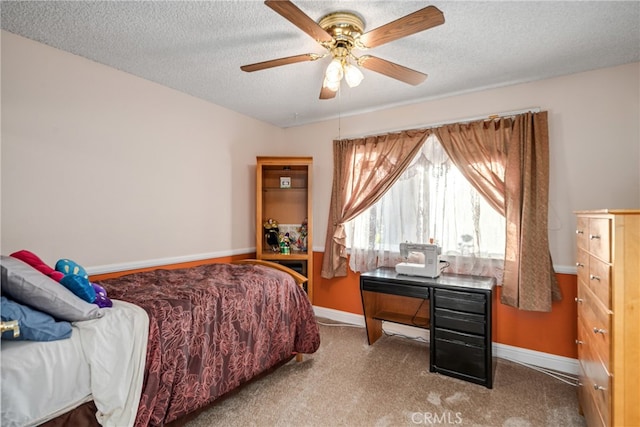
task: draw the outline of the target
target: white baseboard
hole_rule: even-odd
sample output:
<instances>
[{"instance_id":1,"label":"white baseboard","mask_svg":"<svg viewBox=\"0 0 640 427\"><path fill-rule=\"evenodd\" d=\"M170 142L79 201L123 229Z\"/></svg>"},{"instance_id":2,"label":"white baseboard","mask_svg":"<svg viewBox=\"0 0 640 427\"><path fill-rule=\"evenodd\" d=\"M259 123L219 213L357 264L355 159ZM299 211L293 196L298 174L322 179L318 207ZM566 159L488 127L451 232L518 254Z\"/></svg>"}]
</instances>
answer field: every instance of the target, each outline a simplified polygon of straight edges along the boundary
<instances>
[{"instance_id":1,"label":"white baseboard","mask_svg":"<svg viewBox=\"0 0 640 427\"><path fill-rule=\"evenodd\" d=\"M314 311L316 316L326 318L335 321L365 327L365 323L364 316L356 314L333 309L322 307L317 306L313 306Z\"/></svg>"},{"instance_id":2,"label":"white baseboard","mask_svg":"<svg viewBox=\"0 0 640 427\"><path fill-rule=\"evenodd\" d=\"M508 345L494 342L493 344L494 354L498 357L516 362L553 370L576 376L579 374L579 361L575 359L527 349Z\"/></svg>"},{"instance_id":3,"label":"white baseboard","mask_svg":"<svg viewBox=\"0 0 640 427\"><path fill-rule=\"evenodd\" d=\"M578 361L575 359L532 350L499 343L493 342L493 352L495 356L503 359L561 372L572 375L578 375ZM364 316L328 308L313 306L316 316L335 321L365 327ZM383 322L383 330L388 333L402 335L411 338L418 338L424 340L429 341L429 331L424 329L390 322Z\"/></svg>"}]
</instances>

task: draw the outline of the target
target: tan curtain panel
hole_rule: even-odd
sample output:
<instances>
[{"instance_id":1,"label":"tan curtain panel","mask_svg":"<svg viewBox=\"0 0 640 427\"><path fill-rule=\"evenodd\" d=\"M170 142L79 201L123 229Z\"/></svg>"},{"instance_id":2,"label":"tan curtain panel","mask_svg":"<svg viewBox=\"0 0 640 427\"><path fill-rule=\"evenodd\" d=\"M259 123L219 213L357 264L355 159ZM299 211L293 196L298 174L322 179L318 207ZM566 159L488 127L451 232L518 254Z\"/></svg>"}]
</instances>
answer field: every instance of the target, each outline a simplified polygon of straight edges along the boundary
<instances>
[{"instance_id":1,"label":"tan curtain panel","mask_svg":"<svg viewBox=\"0 0 640 427\"><path fill-rule=\"evenodd\" d=\"M415 156L430 133L430 130L416 130L348 140L334 140L334 163L333 184L321 276L325 278L332 278L336 276L347 276L346 236L343 224L361 213L377 201L393 185Z\"/></svg>"},{"instance_id":2,"label":"tan curtain panel","mask_svg":"<svg viewBox=\"0 0 640 427\"><path fill-rule=\"evenodd\" d=\"M463 174L496 210L505 216L507 225L504 276L501 297L502 303L525 310L538 311L551 311L551 301L562 299L549 253L547 218L548 212L549 155L547 112L523 114L510 118L444 126L434 130L451 159Z\"/></svg>"},{"instance_id":3,"label":"tan curtain panel","mask_svg":"<svg viewBox=\"0 0 640 427\"><path fill-rule=\"evenodd\" d=\"M561 296L549 251L548 232L549 145L547 112L521 114L514 119L512 135L509 141L505 177L506 197L505 195L507 231L506 235L507 243L505 255L504 283L501 295L502 303L525 310L538 311L551 311L552 300L560 300Z\"/></svg>"},{"instance_id":4,"label":"tan curtain panel","mask_svg":"<svg viewBox=\"0 0 640 427\"><path fill-rule=\"evenodd\" d=\"M501 119L488 121L484 120L463 124L453 124L433 129L435 133L451 160L472 185L480 192L491 206L504 216L505 212L505 185L504 180L508 141L512 132L512 119L505 118Z\"/></svg>"}]
</instances>

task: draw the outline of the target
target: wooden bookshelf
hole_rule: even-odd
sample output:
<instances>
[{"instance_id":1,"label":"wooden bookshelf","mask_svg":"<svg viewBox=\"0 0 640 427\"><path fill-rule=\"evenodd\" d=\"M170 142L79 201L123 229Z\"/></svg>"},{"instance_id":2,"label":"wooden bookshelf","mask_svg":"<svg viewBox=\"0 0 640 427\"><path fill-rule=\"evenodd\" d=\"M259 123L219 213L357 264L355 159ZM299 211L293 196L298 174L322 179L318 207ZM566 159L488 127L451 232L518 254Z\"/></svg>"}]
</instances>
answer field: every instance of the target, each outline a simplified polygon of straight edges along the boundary
<instances>
[{"instance_id":1,"label":"wooden bookshelf","mask_svg":"<svg viewBox=\"0 0 640 427\"><path fill-rule=\"evenodd\" d=\"M280 263L294 269L308 278L306 289L309 299L313 304L313 257L312 244L313 240L312 195L312 157L265 157L261 156L257 158L256 169L256 258ZM292 236L298 237L300 227L305 219L307 224L306 249L301 249L293 241L288 254L274 251L268 243L265 235L264 224L269 218L278 222L280 231L290 231Z\"/></svg>"}]
</instances>

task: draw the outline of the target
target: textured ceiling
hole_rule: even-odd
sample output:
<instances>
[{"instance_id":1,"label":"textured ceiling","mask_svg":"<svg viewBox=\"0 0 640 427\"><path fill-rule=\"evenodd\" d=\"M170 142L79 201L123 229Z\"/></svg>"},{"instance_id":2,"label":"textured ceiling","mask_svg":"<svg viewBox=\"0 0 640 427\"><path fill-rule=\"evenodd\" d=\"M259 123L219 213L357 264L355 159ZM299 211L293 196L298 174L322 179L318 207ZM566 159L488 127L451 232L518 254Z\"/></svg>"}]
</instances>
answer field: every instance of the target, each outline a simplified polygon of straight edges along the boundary
<instances>
[{"instance_id":1,"label":"textured ceiling","mask_svg":"<svg viewBox=\"0 0 640 427\"><path fill-rule=\"evenodd\" d=\"M343 87L337 97L331 100L318 100L324 70L330 59L299 63L251 73L241 72L240 65L306 53L323 53L324 49L309 36L259 1L242 1L133 1L17 1L2 1L0 8L2 29L96 61L281 127L294 126L329 118L405 104L488 88L530 81L599 68L640 61L640 1L586 1L508 1L496 2L474 1L293 1L301 10L316 21L327 13L339 10L355 11L364 18L367 31L432 4L444 12L445 24L372 49L368 53L428 74L427 81L415 87L367 70L362 84L356 88Z\"/></svg>"}]
</instances>

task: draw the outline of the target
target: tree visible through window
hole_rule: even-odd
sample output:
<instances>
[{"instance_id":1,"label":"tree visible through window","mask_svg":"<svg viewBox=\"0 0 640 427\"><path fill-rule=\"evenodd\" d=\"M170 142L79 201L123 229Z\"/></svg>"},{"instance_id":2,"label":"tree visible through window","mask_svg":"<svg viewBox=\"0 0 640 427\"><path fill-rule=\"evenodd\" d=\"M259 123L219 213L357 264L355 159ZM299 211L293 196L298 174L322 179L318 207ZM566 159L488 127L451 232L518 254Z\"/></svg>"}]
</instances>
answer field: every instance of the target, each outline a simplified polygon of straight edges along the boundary
<instances>
[{"instance_id":1,"label":"tree visible through window","mask_svg":"<svg viewBox=\"0 0 640 427\"><path fill-rule=\"evenodd\" d=\"M375 205L348 223L346 227L350 252L350 268L354 271L369 271L381 266L394 266L400 261L399 242L429 243L431 239L442 248L442 258L450 263L449 271L459 273L491 275L501 280L505 248L505 218L493 209L463 176L449 158L435 135L430 135L421 150L397 182Z\"/></svg>"}]
</instances>

